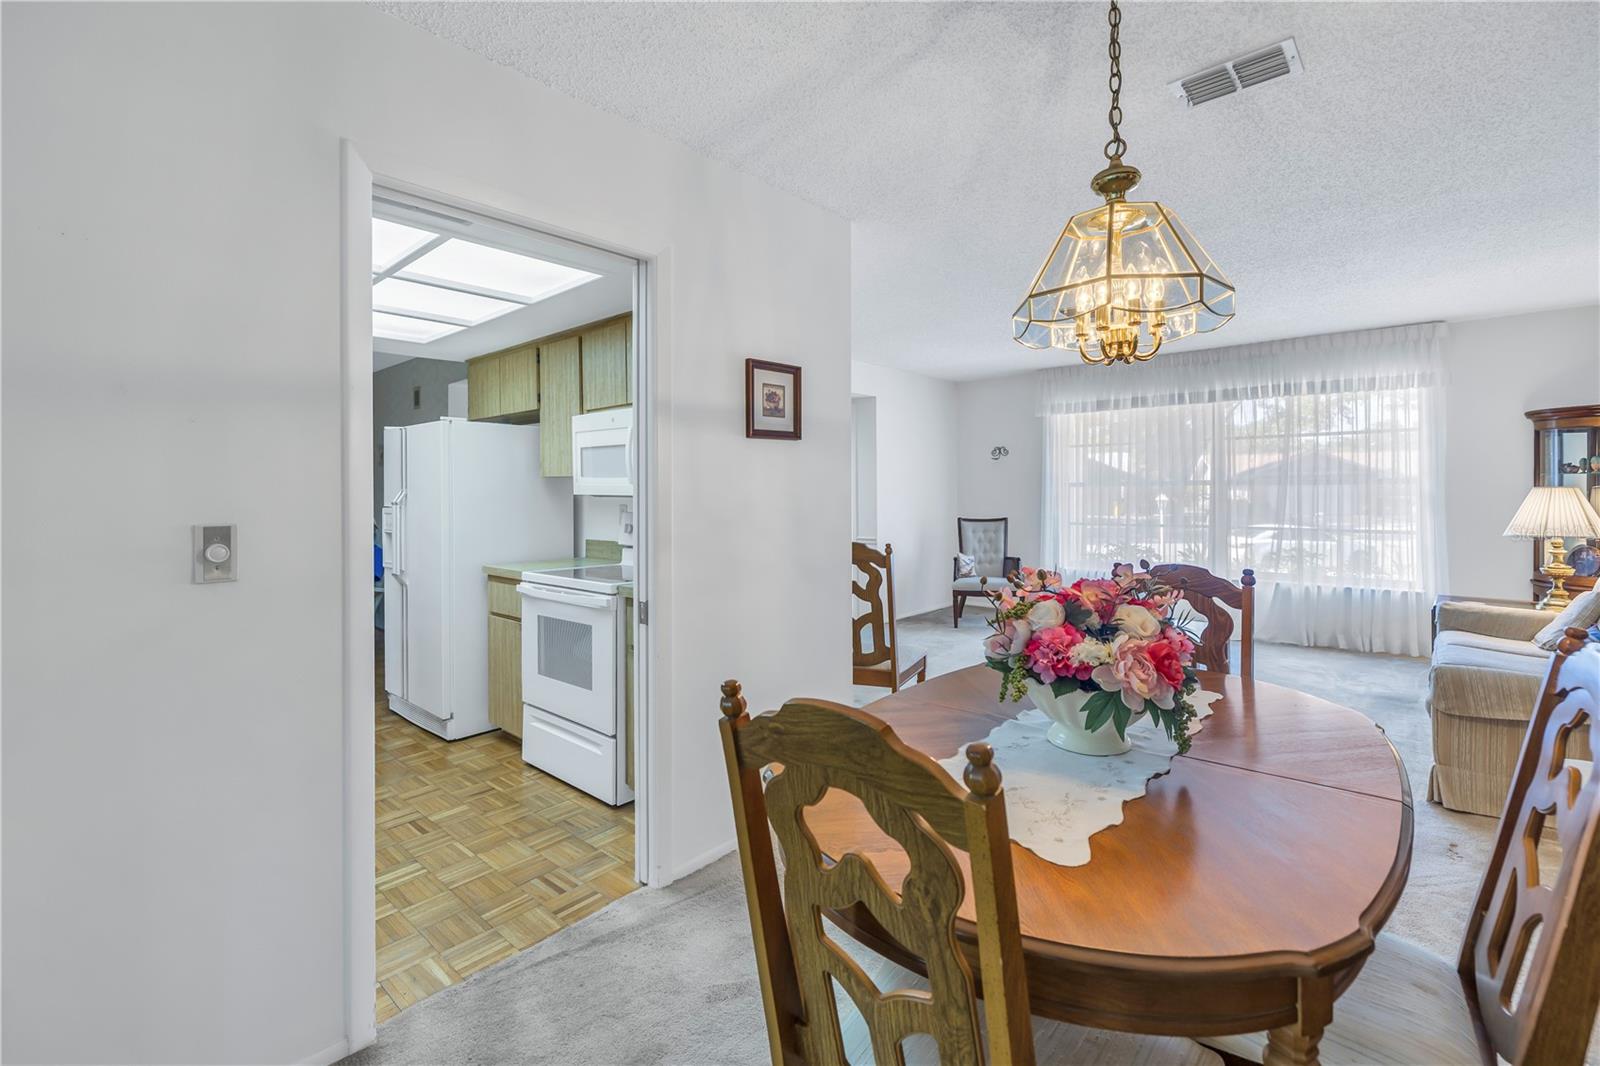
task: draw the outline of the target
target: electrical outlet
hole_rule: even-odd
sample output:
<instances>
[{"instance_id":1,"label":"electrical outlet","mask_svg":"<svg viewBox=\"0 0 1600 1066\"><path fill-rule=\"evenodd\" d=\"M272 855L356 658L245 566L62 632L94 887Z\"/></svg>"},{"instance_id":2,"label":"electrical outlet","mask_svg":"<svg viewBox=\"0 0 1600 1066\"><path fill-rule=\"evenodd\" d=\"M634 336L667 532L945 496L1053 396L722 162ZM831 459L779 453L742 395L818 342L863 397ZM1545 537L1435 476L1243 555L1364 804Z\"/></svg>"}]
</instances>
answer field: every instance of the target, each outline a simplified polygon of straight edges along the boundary
<instances>
[{"instance_id":1,"label":"electrical outlet","mask_svg":"<svg viewBox=\"0 0 1600 1066\"><path fill-rule=\"evenodd\" d=\"M194 525L192 531L193 583L210 583L236 580L236 525Z\"/></svg>"}]
</instances>

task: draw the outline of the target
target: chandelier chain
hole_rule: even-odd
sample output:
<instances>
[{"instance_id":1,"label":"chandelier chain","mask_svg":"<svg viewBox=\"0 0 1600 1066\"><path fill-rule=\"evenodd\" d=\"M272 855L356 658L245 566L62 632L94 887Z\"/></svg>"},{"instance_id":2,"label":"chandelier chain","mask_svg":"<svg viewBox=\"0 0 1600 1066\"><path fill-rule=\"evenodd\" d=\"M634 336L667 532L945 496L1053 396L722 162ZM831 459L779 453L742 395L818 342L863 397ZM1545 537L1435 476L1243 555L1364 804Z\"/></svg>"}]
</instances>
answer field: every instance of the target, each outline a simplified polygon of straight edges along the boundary
<instances>
[{"instance_id":1,"label":"chandelier chain","mask_svg":"<svg viewBox=\"0 0 1600 1066\"><path fill-rule=\"evenodd\" d=\"M1119 34L1121 12L1116 0L1111 0L1108 15L1110 33L1108 51L1110 66L1108 84L1111 100L1108 117L1112 135L1104 147L1104 154L1108 160L1118 160L1128 148L1119 130L1121 119L1120 92L1122 81L1120 66L1121 52Z\"/></svg>"}]
</instances>

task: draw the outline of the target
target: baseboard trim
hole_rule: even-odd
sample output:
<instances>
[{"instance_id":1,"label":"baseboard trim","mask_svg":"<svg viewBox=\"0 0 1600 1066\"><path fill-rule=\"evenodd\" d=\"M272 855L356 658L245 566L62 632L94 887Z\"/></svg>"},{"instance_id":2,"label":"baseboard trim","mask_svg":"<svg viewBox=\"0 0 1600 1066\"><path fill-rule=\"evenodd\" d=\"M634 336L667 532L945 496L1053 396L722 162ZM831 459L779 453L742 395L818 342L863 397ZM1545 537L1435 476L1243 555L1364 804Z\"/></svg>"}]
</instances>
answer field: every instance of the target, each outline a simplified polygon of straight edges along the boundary
<instances>
[{"instance_id":1,"label":"baseboard trim","mask_svg":"<svg viewBox=\"0 0 1600 1066\"><path fill-rule=\"evenodd\" d=\"M674 882L699 870L733 851L736 846L736 840L730 839L720 843L679 865L669 872L667 884Z\"/></svg>"},{"instance_id":2,"label":"baseboard trim","mask_svg":"<svg viewBox=\"0 0 1600 1066\"><path fill-rule=\"evenodd\" d=\"M341 1039L335 1043L299 1061L298 1066L331 1066L344 1058L351 1053L350 1043L349 1039Z\"/></svg>"}]
</instances>

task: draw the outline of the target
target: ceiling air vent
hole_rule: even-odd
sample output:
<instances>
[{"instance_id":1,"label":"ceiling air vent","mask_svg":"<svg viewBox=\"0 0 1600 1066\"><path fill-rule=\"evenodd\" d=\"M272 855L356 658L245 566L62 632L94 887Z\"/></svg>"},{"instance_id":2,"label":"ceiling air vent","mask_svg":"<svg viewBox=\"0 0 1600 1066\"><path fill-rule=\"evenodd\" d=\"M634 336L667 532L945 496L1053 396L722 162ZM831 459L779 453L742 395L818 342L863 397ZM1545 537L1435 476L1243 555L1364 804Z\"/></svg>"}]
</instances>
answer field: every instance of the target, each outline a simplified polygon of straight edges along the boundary
<instances>
[{"instance_id":1,"label":"ceiling air vent","mask_svg":"<svg viewBox=\"0 0 1600 1066\"><path fill-rule=\"evenodd\" d=\"M1299 73L1302 68L1294 38L1289 38L1277 44L1169 83L1169 88L1190 107L1208 102L1286 75Z\"/></svg>"}]
</instances>

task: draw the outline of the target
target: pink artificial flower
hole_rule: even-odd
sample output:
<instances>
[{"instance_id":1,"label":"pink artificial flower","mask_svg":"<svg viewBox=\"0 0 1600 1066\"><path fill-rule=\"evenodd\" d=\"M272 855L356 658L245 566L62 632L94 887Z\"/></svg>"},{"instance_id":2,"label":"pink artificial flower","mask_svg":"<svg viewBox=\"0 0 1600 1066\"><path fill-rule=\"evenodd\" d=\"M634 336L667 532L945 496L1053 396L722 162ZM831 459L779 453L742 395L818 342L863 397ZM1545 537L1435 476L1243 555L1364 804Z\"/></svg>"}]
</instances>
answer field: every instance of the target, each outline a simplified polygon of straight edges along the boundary
<instances>
[{"instance_id":1,"label":"pink artificial flower","mask_svg":"<svg viewBox=\"0 0 1600 1066\"><path fill-rule=\"evenodd\" d=\"M1126 588L1136 583L1139 579L1132 564L1126 563L1120 563L1113 566L1112 573L1112 579L1119 587Z\"/></svg>"},{"instance_id":2,"label":"pink artificial flower","mask_svg":"<svg viewBox=\"0 0 1600 1066\"><path fill-rule=\"evenodd\" d=\"M1114 582L1103 580L1081 579L1072 584L1066 591L1099 616L1102 622L1109 621L1117 608L1120 591Z\"/></svg>"},{"instance_id":3,"label":"pink artificial flower","mask_svg":"<svg viewBox=\"0 0 1600 1066\"><path fill-rule=\"evenodd\" d=\"M1027 650L1033 630L1027 620L1007 620L1004 624L1004 629L994 633L985 640L985 653L988 658L997 660L1008 659Z\"/></svg>"},{"instance_id":4,"label":"pink artificial flower","mask_svg":"<svg viewBox=\"0 0 1600 1066\"><path fill-rule=\"evenodd\" d=\"M1185 680L1184 666L1177 649L1173 644L1165 640L1157 640L1149 643L1147 653L1158 674L1165 681L1175 689L1181 688Z\"/></svg>"},{"instance_id":5,"label":"pink artificial flower","mask_svg":"<svg viewBox=\"0 0 1600 1066\"><path fill-rule=\"evenodd\" d=\"M1094 668L1091 679L1103 689L1119 693L1124 705L1136 712L1143 709L1146 699L1151 701L1164 710L1174 707L1175 686L1163 676L1149 655L1149 642L1130 638L1125 635L1117 638L1112 647L1113 659L1111 664Z\"/></svg>"},{"instance_id":6,"label":"pink artificial flower","mask_svg":"<svg viewBox=\"0 0 1600 1066\"><path fill-rule=\"evenodd\" d=\"M1081 670L1070 661L1071 648L1084 640L1083 633L1070 625L1061 625L1036 632L1027 645L1028 664L1040 681L1048 684L1058 679L1078 676Z\"/></svg>"},{"instance_id":7,"label":"pink artificial flower","mask_svg":"<svg viewBox=\"0 0 1600 1066\"><path fill-rule=\"evenodd\" d=\"M1194 644L1182 630L1174 626L1166 626L1163 631L1161 637L1162 641L1172 645L1182 662L1186 665L1191 661L1195 648Z\"/></svg>"}]
</instances>

